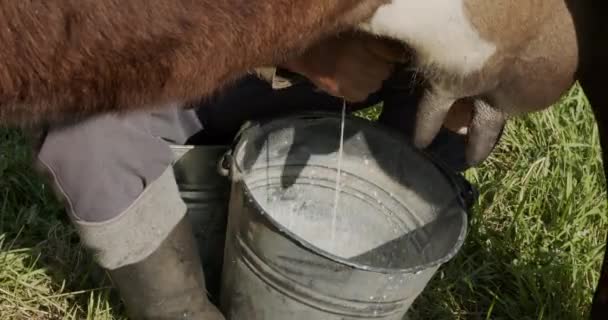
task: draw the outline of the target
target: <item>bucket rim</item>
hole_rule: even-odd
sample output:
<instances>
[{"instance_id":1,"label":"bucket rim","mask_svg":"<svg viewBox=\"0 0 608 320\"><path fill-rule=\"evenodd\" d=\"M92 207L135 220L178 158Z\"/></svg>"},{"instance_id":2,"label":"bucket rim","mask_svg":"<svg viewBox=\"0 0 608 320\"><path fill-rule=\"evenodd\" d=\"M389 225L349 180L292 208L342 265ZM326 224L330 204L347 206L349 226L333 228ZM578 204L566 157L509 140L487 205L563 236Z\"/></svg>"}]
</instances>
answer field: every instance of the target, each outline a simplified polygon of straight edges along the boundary
<instances>
[{"instance_id":1,"label":"bucket rim","mask_svg":"<svg viewBox=\"0 0 608 320\"><path fill-rule=\"evenodd\" d=\"M452 172L438 160L423 150L412 149L433 164L451 186L457 195L454 199L454 203L446 207L458 211L454 214L460 218L461 224L457 240L443 256L430 262L409 268L391 268L370 266L350 261L320 248L293 233L270 215L253 196L251 189L242 179L243 171L237 160L236 153L242 149L244 141L241 137L253 131L253 139L261 136L264 131L260 128L270 125L276 125L293 120L310 120L328 118L338 119L340 115L335 113L314 111L245 123L239 132L230 151L230 166L229 171L233 181L239 181L242 185L246 197L253 200L249 205L254 206L255 212L269 222L276 231L284 235L287 240L293 242L307 251L341 265L358 270L383 274L411 274L445 264L456 256L464 244L468 230L468 213L466 201L461 197L462 189L461 183L457 182ZM380 131L395 139L403 140L403 143L412 144L401 136L393 129L354 115L346 115L345 121L359 123L372 129Z\"/></svg>"}]
</instances>

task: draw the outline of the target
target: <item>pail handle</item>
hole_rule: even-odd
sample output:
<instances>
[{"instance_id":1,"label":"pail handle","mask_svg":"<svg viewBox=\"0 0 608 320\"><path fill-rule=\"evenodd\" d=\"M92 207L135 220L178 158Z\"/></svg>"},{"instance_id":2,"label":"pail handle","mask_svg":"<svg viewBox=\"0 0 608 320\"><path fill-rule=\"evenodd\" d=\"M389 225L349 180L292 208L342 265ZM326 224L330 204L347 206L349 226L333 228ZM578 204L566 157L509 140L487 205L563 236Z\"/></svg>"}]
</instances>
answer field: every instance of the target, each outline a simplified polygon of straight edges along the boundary
<instances>
[{"instance_id":1,"label":"pail handle","mask_svg":"<svg viewBox=\"0 0 608 320\"><path fill-rule=\"evenodd\" d=\"M278 119L282 121L288 121L291 119L307 119L314 120L322 118L334 117L338 117L339 114L326 111L308 111L301 113L297 113L279 117L268 117L255 120L246 121L240 128L233 140L231 145L220 159L217 166L219 174L228 178L233 164L233 153L240 141L244 133L255 128L258 128L269 122L275 121ZM479 195L477 190L462 174L453 172L441 160L434 157L422 150L418 150L445 176L458 192L458 199L463 207L469 210L475 203ZM378 129L395 132L395 129L383 126ZM347 113L346 117L352 119L358 119L360 118Z\"/></svg>"},{"instance_id":2,"label":"pail handle","mask_svg":"<svg viewBox=\"0 0 608 320\"><path fill-rule=\"evenodd\" d=\"M260 125L256 122L252 121L246 121L239 129L233 139L231 144L220 158L217 164L217 171L221 176L228 177L233 164L233 153L241 138L244 132L257 125Z\"/></svg>"},{"instance_id":3,"label":"pail handle","mask_svg":"<svg viewBox=\"0 0 608 320\"><path fill-rule=\"evenodd\" d=\"M232 141L231 145L221 157L217 164L217 171L221 176L228 177L230 173L233 163L233 153L245 132L254 128L258 128L262 126L266 123L274 121L278 119L282 121L288 121L291 119L317 119L331 117L335 117L339 114L325 111L306 111L308 112L297 113L279 117L267 117L256 120L248 120L240 127ZM347 115L349 118L355 116Z\"/></svg>"},{"instance_id":4,"label":"pail handle","mask_svg":"<svg viewBox=\"0 0 608 320\"><path fill-rule=\"evenodd\" d=\"M424 155L428 158L430 162L434 164L438 169L448 180L454 187L458 192L458 197L460 202L462 206L468 210L472 208L476 201L479 195L478 190L460 173L455 172L449 169L447 165L442 162L441 160L434 157L423 151Z\"/></svg>"}]
</instances>

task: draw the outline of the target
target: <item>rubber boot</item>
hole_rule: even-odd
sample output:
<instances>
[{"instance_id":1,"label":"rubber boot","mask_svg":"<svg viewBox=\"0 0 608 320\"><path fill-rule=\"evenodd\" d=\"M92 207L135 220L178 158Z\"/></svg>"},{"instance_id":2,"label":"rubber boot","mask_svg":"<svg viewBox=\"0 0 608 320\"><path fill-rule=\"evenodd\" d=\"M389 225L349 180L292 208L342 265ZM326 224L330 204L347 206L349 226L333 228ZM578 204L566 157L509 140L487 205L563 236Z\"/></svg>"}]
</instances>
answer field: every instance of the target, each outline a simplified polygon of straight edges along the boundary
<instances>
[{"instance_id":1,"label":"rubber boot","mask_svg":"<svg viewBox=\"0 0 608 320\"><path fill-rule=\"evenodd\" d=\"M130 318L136 320L153 319L158 320L173 319L196 320L223 320L224 318L215 306L209 302L205 288L204 276L192 229L188 219L184 217L155 252L140 262L109 271L111 277L120 294Z\"/></svg>"}]
</instances>

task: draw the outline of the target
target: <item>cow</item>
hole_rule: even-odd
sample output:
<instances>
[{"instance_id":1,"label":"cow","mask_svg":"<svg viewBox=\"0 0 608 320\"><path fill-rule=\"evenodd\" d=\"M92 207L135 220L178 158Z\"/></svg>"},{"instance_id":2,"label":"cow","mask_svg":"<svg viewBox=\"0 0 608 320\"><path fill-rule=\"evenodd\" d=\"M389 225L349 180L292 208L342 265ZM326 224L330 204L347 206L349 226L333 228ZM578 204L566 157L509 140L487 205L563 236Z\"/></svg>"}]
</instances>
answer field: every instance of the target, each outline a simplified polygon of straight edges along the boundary
<instances>
[{"instance_id":1,"label":"cow","mask_svg":"<svg viewBox=\"0 0 608 320\"><path fill-rule=\"evenodd\" d=\"M600 0L266 0L251 1L239 0L74 0L24 1L0 0L0 125L26 127L107 113L122 113L197 99L210 94L255 67L278 64L325 36L353 28L402 41L412 50L416 66L429 83L420 105L414 139L417 146L424 147L431 142L451 106L461 98L471 98L475 107L468 129L467 159L473 165L485 159L498 138L507 117L545 109L554 102L578 80L591 103L599 128L602 150L608 148L608 103L600 77L608 73L607 24L602 21L607 6ZM595 320L608 313L608 262L605 257L591 313ZM608 164L608 152L603 152L605 172Z\"/></svg>"}]
</instances>

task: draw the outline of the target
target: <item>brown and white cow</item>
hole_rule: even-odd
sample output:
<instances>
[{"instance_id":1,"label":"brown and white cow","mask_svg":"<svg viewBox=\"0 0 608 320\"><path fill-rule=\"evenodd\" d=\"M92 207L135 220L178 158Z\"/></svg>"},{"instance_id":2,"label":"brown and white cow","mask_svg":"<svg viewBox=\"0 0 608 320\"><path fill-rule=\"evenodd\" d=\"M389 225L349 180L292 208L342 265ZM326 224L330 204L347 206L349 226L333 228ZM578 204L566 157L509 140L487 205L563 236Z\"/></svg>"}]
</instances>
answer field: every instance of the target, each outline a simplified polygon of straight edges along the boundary
<instances>
[{"instance_id":1,"label":"brown and white cow","mask_svg":"<svg viewBox=\"0 0 608 320\"><path fill-rule=\"evenodd\" d=\"M469 129L469 160L474 164L485 158L507 116L546 108L558 99L576 80L580 81L593 107L600 131L603 150L608 150L608 101L601 78L608 73L607 24L601 21L608 11L602 0L248 0L70 0L26 1L0 0L0 125L28 125L111 112L125 112L170 102L187 101L207 95L253 68L266 65L275 65L326 35L350 28L364 21L362 29L405 41L415 52L417 66L431 84L422 102L415 141L421 147L432 140L449 108L457 99L469 97L475 100L475 113ZM604 260L600 282L594 299L593 318L599 319L608 312L608 261ZM608 152L604 152L604 163L608 164ZM377 11L380 4L391 2Z\"/></svg>"}]
</instances>

